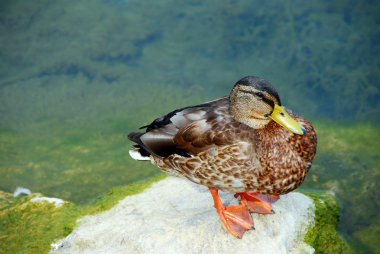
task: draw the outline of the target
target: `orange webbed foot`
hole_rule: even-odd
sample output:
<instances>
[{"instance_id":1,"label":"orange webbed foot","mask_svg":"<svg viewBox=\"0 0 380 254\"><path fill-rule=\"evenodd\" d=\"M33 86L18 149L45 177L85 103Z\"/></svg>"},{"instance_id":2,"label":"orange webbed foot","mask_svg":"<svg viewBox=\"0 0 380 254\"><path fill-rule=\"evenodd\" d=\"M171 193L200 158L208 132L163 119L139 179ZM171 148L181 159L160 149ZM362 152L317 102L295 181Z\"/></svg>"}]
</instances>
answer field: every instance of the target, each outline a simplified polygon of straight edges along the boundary
<instances>
[{"instance_id":1,"label":"orange webbed foot","mask_svg":"<svg viewBox=\"0 0 380 254\"><path fill-rule=\"evenodd\" d=\"M221 201L218 194L218 190L213 189L209 188L212 196L214 200L214 204L216 209L225 228L233 235L238 238L242 238L245 232L253 228L253 221L248 209L244 205L234 206L224 206Z\"/></svg>"},{"instance_id":2,"label":"orange webbed foot","mask_svg":"<svg viewBox=\"0 0 380 254\"><path fill-rule=\"evenodd\" d=\"M270 214L274 213L273 209L271 204L278 200L279 199L279 195L266 195L253 192L244 192L242 193L237 193L236 192L235 197L240 197L240 201L242 205L246 206L249 210L249 211L253 213L266 214Z\"/></svg>"}]
</instances>

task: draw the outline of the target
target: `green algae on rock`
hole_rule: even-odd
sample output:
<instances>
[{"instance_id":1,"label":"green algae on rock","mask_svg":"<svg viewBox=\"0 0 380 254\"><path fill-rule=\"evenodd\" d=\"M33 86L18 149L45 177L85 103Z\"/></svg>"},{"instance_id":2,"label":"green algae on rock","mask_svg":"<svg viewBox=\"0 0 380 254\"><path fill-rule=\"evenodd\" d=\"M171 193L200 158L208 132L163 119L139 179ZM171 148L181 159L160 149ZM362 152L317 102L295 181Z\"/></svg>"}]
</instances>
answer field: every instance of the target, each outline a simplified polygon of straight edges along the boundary
<instances>
[{"instance_id":1,"label":"green algae on rock","mask_svg":"<svg viewBox=\"0 0 380 254\"><path fill-rule=\"evenodd\" d=\"M342 253L349 248L344 242L338 235L339 209L338 203L335 197L332 193L326 192L301 192L303 193L312 199L315 205L315 225L311 228L310 228L305 236L305 242L312 246L315 249L315 253Z\"/></svg>"},{"instance_id":2,"label":"green algae on rock","mask_svg":"<svg viewBox=\"0 0 380 254\"><path fill-rule=\"evenodd\" d=\"M7 192L0 191L0 245L1 253L34 253L38 254L43 253L48 253L51 248L52 243L70 234L76 225L78 218L90 214L94 214L108 209L115 205L118 201L126 196L136 194L142 191L156 181L161 179L165 176L162 174L149 179L126 186L112 189L109 193L104 196L97 199L93 204L89 205L79 206L69 202L65 202L58 206L56 204L41 200L41 194L35 193L31 195L18 198Z\"/></svg>"},{"instance_id":3,"label":"green algae on rock","mask_svg":"<svg viewBox=\"0 0 380 254\"><path fill-rule=\"evenodd\" d=\"M45 253L49 251L50 247L50 243L56 239L68 234L72 231L76 223L76 218L81 215L81 210L76 206L70 203L65 202L58 209L54 203L44 202L31 202L33 198L40 197L36 193L29 196L18 198L14 198L10 193L0 192L1 197L0 224L1 239L0 246L2 253Z\"/></svg>"}]
</instances>

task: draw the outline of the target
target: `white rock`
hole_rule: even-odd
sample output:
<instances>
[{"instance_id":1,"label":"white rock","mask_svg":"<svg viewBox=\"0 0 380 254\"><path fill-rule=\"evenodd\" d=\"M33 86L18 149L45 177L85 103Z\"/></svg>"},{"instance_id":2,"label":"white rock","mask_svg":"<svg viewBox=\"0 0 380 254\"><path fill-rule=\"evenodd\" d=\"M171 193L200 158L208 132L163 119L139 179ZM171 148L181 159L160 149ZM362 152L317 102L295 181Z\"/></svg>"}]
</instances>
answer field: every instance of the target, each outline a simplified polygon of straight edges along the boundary
<instances>
[{"instance_id":1,"label":"white rock","mask_svg":"<svg viewBox=\"0 0 380 254\"><path fill-rule=\"evenodd\" d=\"M52 253L173 253L274 253L313 253L314 249L303 242L303 238L307 230L314 222L314 205L311 199L299 193L292 193L283 196L273 206L276 214L270 215L261 215L253 214L255 229L246 233L241 240L233 237L224 229L215 210L211 196L205 187L195 185L186 180L170 177L157 183L140 194L127 197L112 209L97 215L84 217L80 220L79 225L66 239L62 240L53 248ZM231 194L221 193L223 202L230 205L236 202Z\"/></svg>"},{"instance_id":2,"label":"white rock","mask_svg":"<svg viewBox=\"0 0 380 254\"><path fill-rule=\"evenodd\" d=\"M29 189L22 187L17 187L13 194L14 197L19 197L25 195L30 195L32 193Z\"/></svg>"},{"instance_id":3,"label":"white rock","mask_svg":"<svg viewBox=\"0 0 380 254\"><path fill-rule=\"evenodd\" d=\"M35 197L30 200L32 202L45 202L54 203L55 207L58 208L62 206L66 201L63 200L58 198L42 197Z\"/></svg>"}]
</instances>

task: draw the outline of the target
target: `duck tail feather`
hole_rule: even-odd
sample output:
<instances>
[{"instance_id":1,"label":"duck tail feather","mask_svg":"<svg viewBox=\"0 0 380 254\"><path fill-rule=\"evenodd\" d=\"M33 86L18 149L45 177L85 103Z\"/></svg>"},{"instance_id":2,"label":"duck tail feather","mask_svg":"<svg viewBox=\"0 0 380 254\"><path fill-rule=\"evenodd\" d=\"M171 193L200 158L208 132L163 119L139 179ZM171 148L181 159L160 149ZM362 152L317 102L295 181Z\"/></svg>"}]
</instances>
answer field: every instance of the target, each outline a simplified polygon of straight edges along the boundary
<instances>
[{"instance_id":1,"label":"duck tail feather","mask_svg":"<svg viewBox=\"0 0 380 254\"><path fill-rule=\"evenodd\" d=\"M139 147L135 147L134 149L129 150L129 155L130 155L132 159L140 161L150 161L150 156L146 154L147 152Z\"/></svg>"}]
</instances>

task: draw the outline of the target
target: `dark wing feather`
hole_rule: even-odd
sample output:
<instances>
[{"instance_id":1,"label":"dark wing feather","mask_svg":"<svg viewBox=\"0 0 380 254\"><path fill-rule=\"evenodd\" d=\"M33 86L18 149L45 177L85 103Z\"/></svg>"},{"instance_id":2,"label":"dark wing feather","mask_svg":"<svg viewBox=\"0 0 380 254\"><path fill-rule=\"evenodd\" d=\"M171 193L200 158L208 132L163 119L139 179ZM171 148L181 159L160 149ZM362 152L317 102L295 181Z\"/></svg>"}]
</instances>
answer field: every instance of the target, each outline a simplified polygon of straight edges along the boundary
<instances>
[{"instance_id":1,"label":"dark wing feather","mask_svg":"<svg viewBox=\"0 0 380 254\"><path fill-rule=\"evenodd\" d=\"M141 128L146 128L146 133L132 133L128 135L129 139L133 141L150 154L162 157L168 156L172 154L178 154L187 157L207 149L212 145L226 143L230 143L228 139L223 140L223 133L218 133L223 131L221 127L231 122L231 118L228 111L229 103L228 96L223 98L203 104L184 108L176 110L162 117L155 120L150 124Z\"/></svg>"},{"instance_id":2,"label":"dark wing feather","mask_svg":"<svg viewBox=\"0 0 380 254\"><path fill-rule=\"evenodd\" d=\"M169 113L162 117L156 119L151 123L147 125L140 127L140 129L142 129L146 128L146 132L148 132L154 129L157 129L172 123L171 118L179 113L190 112L196 111L199 110L206 110L211 107L212 109L213 104L222 100L226 99L228 97L222 97L220 99L193 106L184 107L184 108L177 109Z\"/></svg>"}]
</instances>

